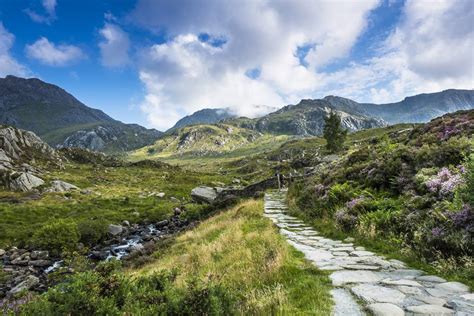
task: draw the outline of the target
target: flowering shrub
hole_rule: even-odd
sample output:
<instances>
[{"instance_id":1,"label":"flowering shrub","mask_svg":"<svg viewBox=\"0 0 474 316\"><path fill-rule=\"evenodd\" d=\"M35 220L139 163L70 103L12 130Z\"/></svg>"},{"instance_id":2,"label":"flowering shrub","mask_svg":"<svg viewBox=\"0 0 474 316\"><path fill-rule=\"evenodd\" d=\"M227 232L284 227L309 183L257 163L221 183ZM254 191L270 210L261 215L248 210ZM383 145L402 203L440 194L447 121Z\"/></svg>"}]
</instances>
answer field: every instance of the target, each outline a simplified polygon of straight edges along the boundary
<instances>
[{"instance_id":1,"label":"flowering shrub","mask_svg":"<svg viewBox=\"0 0 474 316\"><path fill-rule=\"evenodd\" d=\"M357 221L357 217L348 213L347 209L339 209L335 214L336 223L345 231L349 231L356 227Z\"/></svg>"},{"instance_id":2,"label":"flowering shrub","mask_svg":"<svg viewBox=\"0 0 474 316\"><path fill-rule=\"evenodd\" d=\"M439 194L440 197L445 197L451 195L454 191L457 188L464 182L460 174L453 174L448 168L444 167L440 169L437 175L429 179L426 183L427 188L431 192Z\"/></svg>"},{"instance_id":3,"label":"flowering shrub","mask_svg":"<svg viewBox=\"0 0 474 316\"><path fill-rule=\"evenodd\" d=\"M464 204L462 209L460 211L456 212L449 212L447 213L447 217L451 220L454 226L454 227L466 230L466 232L470 233L474 233L474 213L471 208L468 204Z\"/></svg>"}]
</instances>

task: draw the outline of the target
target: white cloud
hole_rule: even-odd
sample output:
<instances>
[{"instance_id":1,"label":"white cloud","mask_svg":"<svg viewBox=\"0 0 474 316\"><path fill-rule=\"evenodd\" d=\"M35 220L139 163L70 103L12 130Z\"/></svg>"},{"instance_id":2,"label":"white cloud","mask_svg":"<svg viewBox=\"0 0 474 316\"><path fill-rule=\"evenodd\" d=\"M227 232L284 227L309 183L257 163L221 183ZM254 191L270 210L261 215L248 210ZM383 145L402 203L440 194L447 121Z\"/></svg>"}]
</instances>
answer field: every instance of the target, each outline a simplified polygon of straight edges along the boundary
<instances>
[{"instance_id":1,"label":"white cloud","mask_svg":"<svg viewBox=\"0 0 474 316\"><path fill-rule=\"evenodd\" d=\"M34 22L41 23L49 24L56 19L56 13L55 11L57 3L56 0L43 0L42 3L43 9L45 10L45 14L38 13L35 11L29 8L24 11Z\"/></svg>"},{"instance_id":2,"label":"white cloud","mask_svg":"<svg viewBox=\"0 0 474 316\"><path fill-rule=\"evenodd\" d=\"M104 27L99 32L103 39L99 44L101 55L101 61L104 66L111 67L121 67L127 65L129 62L129 55L128 55L130 44L129 38L127 34L118 26L110 23L106 23Z\"/></svg>"},{"instance_id":3,"label":"white cloud","mask_svg":"<svg viewBox=\"0 0 474 316\"><path fill-rule=\"evenodd\" d=\"M24 76L29 72L26 67L22 65L11 56L10 51L13 45L14 41L14 35L8 32L0 21L0 76L2 77L7 75L11 75Z\"/></svg>"},{"instance_id":4,"label":"white cloud","mask_svg":"<svg viewBox=\"0 0 474 316\"><path fill-rule=\"evenodd\" d=\"M166 43L153 45L146 50L139 66L141 79L147 89L147 97L142 107L153 125L162 129L173 125L174 119L204 107L229 107L240 115L254 116L263 114L261 105L277 106L296 101L320 86L319 75L313 71L338 58L345 56L366 25L366 14L379 4L377 0L339 3L324 1L267 1L263 0L233 1L160 1L144 0L139 2L131 17L135 22L157 33L165 31L172 39ZM301 66L296 53L297 47L313 43L316 48L306 56L309 67ZM260 69L259 77L253 79L244 75L249 69ZM200 41L198 35L203 33L210 34L211 41ZM212 38L225 40L223 45L212 45Z\"/></svg>"},{"instance_id":5,"label":"white cloud","mask_svg":"<svg viewBox=\"0 0 474 316\"><path fill-rule=\"evenodd\" d=\"M51 66L65 66L73 63L85 57L85 56L80 48L72 45L68 45L62 44L57 45L51 42L47 38L43 37L32 44L26 46L26 53L30 58L38 60L40 63Z\"/></svg>"},{"instance_id":6,"label":"white cloud","mask_svg":"<svg viewBox=\"0 0 474 316\"><path fill-rule=\"evenodd\" d=\"M298 102L301 98L320 97L329 94L336 94L364 102L386 102L399 100L407 95L451 88L473 88L473 3L469 0L447 1L407 1L398 25L384 42L379 44L376 56L362 61L351 61L336 71L326 71L324 66L350 55L351 49L367 26L369 12L379 5L379 1L268 1L264 0L232 1L209 0L204 2L194 1L170 1L140 0L131 15L132 22L159 34L166 34L171 39L164 43L151 45L144 49L139 64L140 79L145 85L146 97L141 107L155 127L162 129L169 127L181 116L204 107L229 107L238 114L252 116L262 114L260 105L278 106ZM296 53L299 47L310 47L302 65ZM258 69L258 75L252 79L244 75L253 69ZM204 40L197 35L207 33L211 39Z\"/></svg>"}]
</instances>

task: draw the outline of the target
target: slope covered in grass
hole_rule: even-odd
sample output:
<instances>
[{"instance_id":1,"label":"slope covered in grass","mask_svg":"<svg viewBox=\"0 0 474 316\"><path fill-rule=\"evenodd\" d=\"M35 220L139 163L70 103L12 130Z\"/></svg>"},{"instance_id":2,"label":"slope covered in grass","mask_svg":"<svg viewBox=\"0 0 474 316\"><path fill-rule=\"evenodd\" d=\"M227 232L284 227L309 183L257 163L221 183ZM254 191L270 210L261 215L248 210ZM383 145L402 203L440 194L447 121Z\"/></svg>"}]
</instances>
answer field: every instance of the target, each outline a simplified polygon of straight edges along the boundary
<instances>
[{"instance_id":1,"label":"slope covered in grass","mask_svg":"<svg viewBox=\"0 0 474 316\"><path fill-rule=\"evenodd\" d=\"M332 304L328 293L330 286L326 274L321 272L305 261L301 254L287 244L269 220L263 217L263 203L259 201L247 201L202 223L196 228L178 237L170 248L163 252L156 254L157 261L131 274L134 275L148 275L161 270L177 269L179 274L176 280L176 286L185 287L188 279L194 277L205 280L215 280L233 295L235 300L235 311L244 314L313 314L328 315Z\"/></svg>"}]
</instances>

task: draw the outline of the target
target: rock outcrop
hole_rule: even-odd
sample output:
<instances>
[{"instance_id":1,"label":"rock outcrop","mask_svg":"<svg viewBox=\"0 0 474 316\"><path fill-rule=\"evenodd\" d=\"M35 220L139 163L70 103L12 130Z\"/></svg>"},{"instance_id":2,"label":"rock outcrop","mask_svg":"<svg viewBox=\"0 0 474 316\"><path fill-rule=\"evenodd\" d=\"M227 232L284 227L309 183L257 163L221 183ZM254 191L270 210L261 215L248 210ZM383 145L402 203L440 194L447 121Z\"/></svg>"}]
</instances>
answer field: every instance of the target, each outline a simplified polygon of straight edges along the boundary
<instances>
[{"instance_id":1,"label":"rock outcrop","mask_svg":"<svg viewBox=\"0 0 474 316\"><path fill-rule=\"evenodd\" d=\"M55 150L45 143L36 135L32 132L19 129L9 126L0 125L0 184L5 187L11 190L24 191L30 191L44 184L41 175L44 169L53 168L63 168L62 160L59 154Z\"/></svg>"}]
</instances>

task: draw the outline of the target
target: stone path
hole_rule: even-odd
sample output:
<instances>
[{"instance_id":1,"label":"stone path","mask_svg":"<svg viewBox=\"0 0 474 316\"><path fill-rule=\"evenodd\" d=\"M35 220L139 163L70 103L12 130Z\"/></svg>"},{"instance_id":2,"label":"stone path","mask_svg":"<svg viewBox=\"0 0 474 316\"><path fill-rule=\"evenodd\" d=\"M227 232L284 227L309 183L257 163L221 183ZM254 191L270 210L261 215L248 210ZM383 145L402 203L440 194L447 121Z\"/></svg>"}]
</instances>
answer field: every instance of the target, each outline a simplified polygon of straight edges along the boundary
<instances>
[{"instance_id":1,"label":"stone path","mask_svg":"<svg viewBox=\"0 0 474 316\"><path fill-rule=\"evenodd\" d=\"M397 316L402 315L474 315L474 294L470 292L467 286L458 282L449 282L437 276L427 275L422 271L411 269L402 262L397 260L388 260L353 244L353 240L349 238L343 241L324 238L316 231L297 218L286 214L287 209L286 200L286 190L269 192L265 196L265 216L271 219L280 229L280 233L287 237L288 242L303 253L307 259L314 263L319 269L332 271L330 278L335 288L331 291L335 304L333 315L337 316L356 315L366 315L367 311L375 315Z\"/></svg>"}]
</instances>

